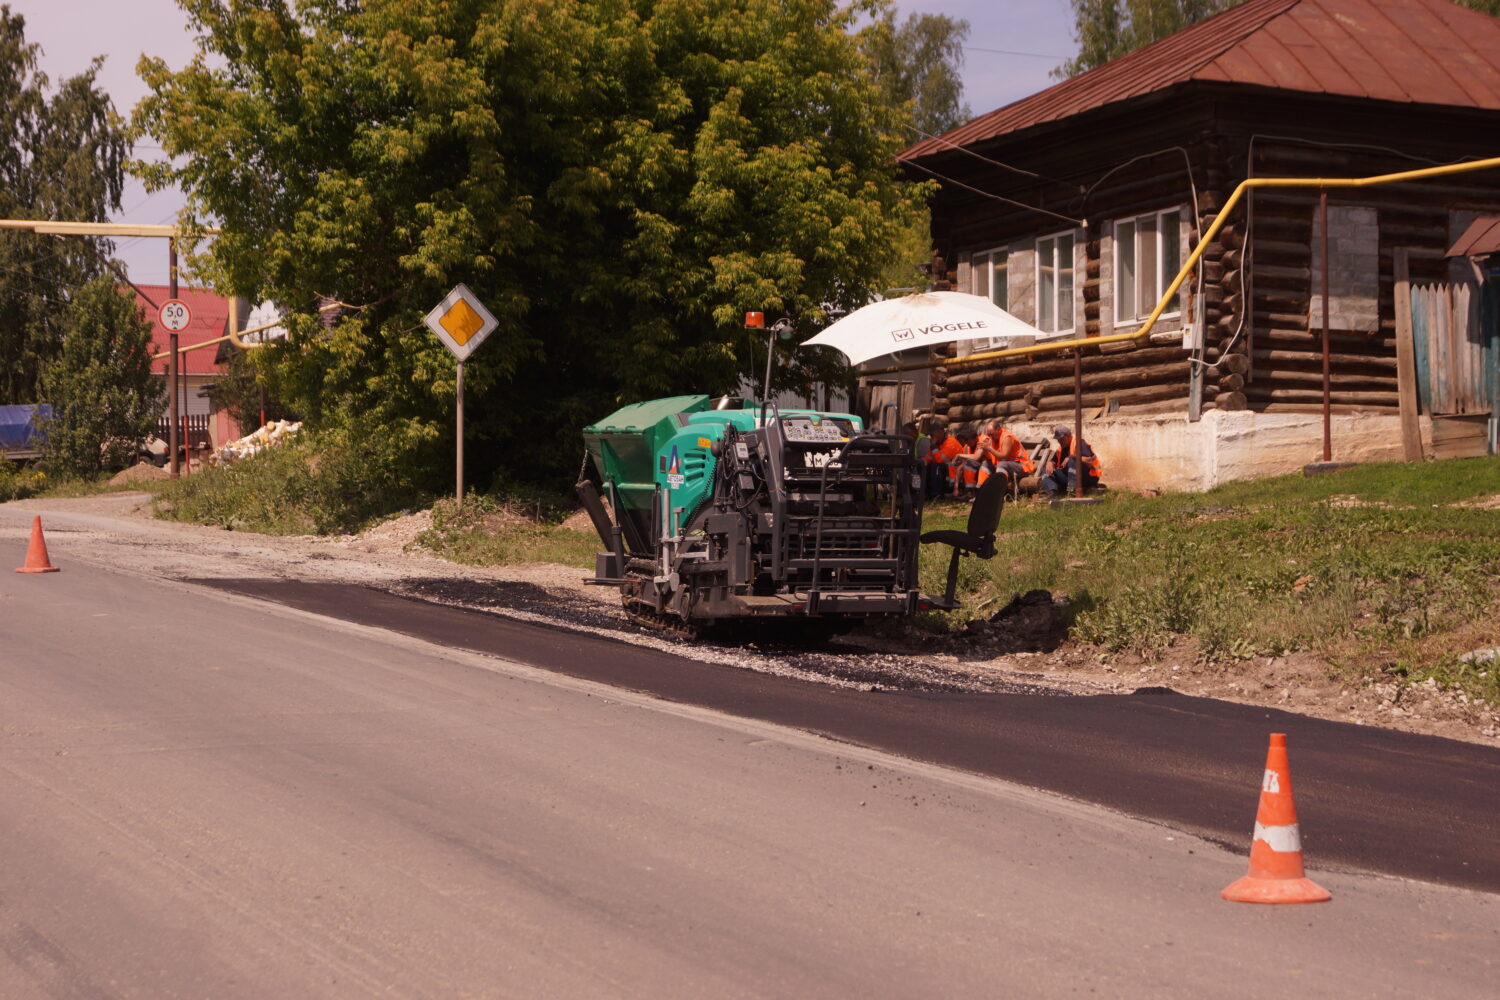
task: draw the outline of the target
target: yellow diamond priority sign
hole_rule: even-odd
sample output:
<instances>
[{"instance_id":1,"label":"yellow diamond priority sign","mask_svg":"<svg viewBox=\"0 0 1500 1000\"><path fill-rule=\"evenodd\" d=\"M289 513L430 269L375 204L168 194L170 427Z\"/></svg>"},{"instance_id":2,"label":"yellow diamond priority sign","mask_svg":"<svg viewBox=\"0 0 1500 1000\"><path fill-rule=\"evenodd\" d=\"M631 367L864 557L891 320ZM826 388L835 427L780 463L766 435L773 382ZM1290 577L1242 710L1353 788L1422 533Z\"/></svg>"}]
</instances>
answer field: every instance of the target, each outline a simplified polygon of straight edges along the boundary
<instances>
[{"instance_id":1,"label":"yellow diamond priority sign","mask_svg":"<svg viewBox=\"0 0 1500 1000\"><path fill-rule=\"evenodd\" d=\"M497 320L463 283L455 287L439 304L424 317L424 322L459 361L464 361L498 325Z\"/></svg>"}]
</instances>

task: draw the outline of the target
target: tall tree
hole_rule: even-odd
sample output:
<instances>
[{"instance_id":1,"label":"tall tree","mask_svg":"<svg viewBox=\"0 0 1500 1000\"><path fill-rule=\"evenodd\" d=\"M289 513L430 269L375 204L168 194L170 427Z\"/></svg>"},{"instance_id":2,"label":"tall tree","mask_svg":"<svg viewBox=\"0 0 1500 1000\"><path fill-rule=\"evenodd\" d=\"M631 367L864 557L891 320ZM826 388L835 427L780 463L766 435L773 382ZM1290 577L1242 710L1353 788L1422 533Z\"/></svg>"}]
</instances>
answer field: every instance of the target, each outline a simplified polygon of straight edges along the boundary
<instances>
[{"instance_id":1,"label":"tall tree","mask_svg":"<svg viewBox=\"0 0 1500 1000\"><path fill-rule=\"evenodd\" d=\"M165 388L162 380L151 372L151 328L132 295L122 293L113 278L101 275L76 292L63 318L67 330L60 353L45 364L40 384L52 408L44 448L47 464L60 472L86 476L128 462L159 418Z\"/></svg>"},{"instance_id":2,"label":"tall tree","mask_svg":"<svg viewBox=\"0 0 1500 1000\"><path fill-rule=\"evenodd\" d=\"M1500 17L1500 0L1454 0L1461 5L1493 17Z\"/></svg>"},{"instance_id":3,"label":"tall tree","mask_svg":"<svg viewBox=\"0 0 1500 1000\"><path fill-rule=\"evenodd\" d=\"M1053 71L1053 77L1070 77L1094 68L1238 4L1244 0L1071 0L1074 17L1074 30L1079 49L1075 57ZM1500 2L1500 0L1476 0L1476 2Z\"/></svg>"},{"instance_id":4,"label":"tall tree","mask_svg":"<svg viewBox=\"0 0 1500 1000\"><path fill-rule=\"evenodd\" d=\"M119 208L127 149L123 125L115 118L109 98L94 85L101 59L51 92L47 77L37 70L38 46L25 41L24 18L0 4L0 217L102 222L110 210ZM0 344L0 403L37 402L41 368L59 351L63 332L61 318L71 293L103 270L98 256L77 238L55 239L9 230L0 233ZM108 242L94 241L101 251L109 249Z\"/></svg>"},{"instance_id":5,"label":"tall tree","mask_svg":"<svg viewBox=\"0 0 1500 1000\"><path fill-rule=\"evenodd\" d=\"M922 216L926 187L898 180L892 158L905 142L900 111L882 98L852 33L855 14L835 0L369 0L180 0L200 34L201 55L179 73L146 59L140 69L153 92L139 108L138 126L157 137L172 161L144 171L150 185L177 182L188 195L190 216L215 218L224 231L200 266L222 288L275 301L290 312L291 340L266 347L269 388L317 426L382 426L381 440L430 450L433 470L444 468L454 395L453 363L420 319L456 282L465 281L498 317L500 329L466 365L467 422L483 448L471 448L471 465L506 465L524 477L575 470L580 427L625 402L678 392L732 392L758 344L741 327L746 309L789 317L809 334L826 321L826 308L861 305L880 284L898 233ZM342 303L331 329L320 323L317 302Z\"/></svg>"},{"instance_id":6,"label":"tall tree","mask_svg":"<svg viewBox=\"0 0 1500 1000\"><path fill-rule=\"evenodd\" d=\"M968 21L939 14L909 14L904 22L899 22L894 7L884 5L875 21L860 32L861 46L869 60L878 85L892 104L910 106L912 125L926 134L937 134L948 130L973 117L963 98L963 86L960 73L963 62L963 44L971 30Z\"/></svg>"}]
</instances>

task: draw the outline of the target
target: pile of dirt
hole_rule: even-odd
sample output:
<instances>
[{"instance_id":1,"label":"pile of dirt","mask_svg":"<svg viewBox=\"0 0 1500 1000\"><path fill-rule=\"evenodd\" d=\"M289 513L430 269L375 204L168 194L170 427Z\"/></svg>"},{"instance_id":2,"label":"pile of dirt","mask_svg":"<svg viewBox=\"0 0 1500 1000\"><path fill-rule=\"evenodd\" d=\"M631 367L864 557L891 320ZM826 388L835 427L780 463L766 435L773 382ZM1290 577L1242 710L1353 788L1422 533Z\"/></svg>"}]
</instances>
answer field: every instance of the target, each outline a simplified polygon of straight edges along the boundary
<instances>
[{"instance_id":1,"label":"pile of dirt","mask_svg":"<svg viewBox=\"0 0 1500 1000\"><path fill-rule=\"evenodd\" d=\"M114 475L109 481L109 485L119 485L154 480L163 480L169 478L169 474L165 469L160 468L149 462L142 462L125 469Z\"/></svg>"},{"instance_id":2,"label":"pile of dirt","mask_svg":"<svg viewBox=\"0 0 1500 1000\"><path fill-rule=\"evenodd\" d=\"M354 536L338 536L328 540L332 543L365 552L402 553L410 551L415 544L418 537L432 526L432 510L423 510L415 512L399 514L378 523Z\"/></svg>"},{"instance_id":3,"label":"pile of dirt","mask_svg":"<svg viewBox=\"0 0 1500 1000\"><path fill-rule=\"evenodd\" d=\"M951 635L948 645L967 648L981 647L993 655L1023 652L1054 652L1066 641L1071 618L1071 602L1066 594L1055 596L1047 590L1036 589L1023 594L1015 594L1009 603L987 619L973 619L966 623L963 630Z\"/></svg>"}]
</instances>

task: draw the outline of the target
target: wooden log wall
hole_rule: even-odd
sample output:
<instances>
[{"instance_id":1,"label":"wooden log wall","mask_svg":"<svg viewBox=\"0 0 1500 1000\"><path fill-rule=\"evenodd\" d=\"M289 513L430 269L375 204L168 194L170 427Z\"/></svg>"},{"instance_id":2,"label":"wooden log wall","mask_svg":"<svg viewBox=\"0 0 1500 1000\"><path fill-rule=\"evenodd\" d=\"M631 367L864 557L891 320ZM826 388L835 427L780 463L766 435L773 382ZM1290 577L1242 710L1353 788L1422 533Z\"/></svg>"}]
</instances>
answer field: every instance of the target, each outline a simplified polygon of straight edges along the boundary
<instances>
[{"instance_id":1,"label":"wooden log wall","mask_svg":"<svg viewBox=\"0 0 1500 1000\"><path fill-rule=\"evenodd\" d=\"M1240 391L1249 407L1266 410L1303 410L1322 401L1321 273L1314 270L1312 245L1320 192L1310 189L1257 190L1250 205L1249 250L1229 253L1226 262L1224 301L1236 320L1248 301L1250 320L1237 339L1234 326L1221 322L1208 341L1221 352L1245 353L1249 362ZM1390 414L1398 409L1394 304L1393 249L1402 246L1443 252L1450 242L1449 213L1451 205L1500 206L1500 182L1489 171L1354 190L1329 189L1329 204L1372 206L1378 211L1379 326L1369 334L1330 329L1330 402ZM1255 176L1365 176L1419 165L1370 153L1257 142ZM1441 259L1412 259L1412 281L1445 281L1448 267ZM1237 271L1247 275L1247 287L1240 290ZM1220 374L1221 390L1233 380Z\"/></svg>"},{"instance_id":2,"label":"wooden log wall","mask_svg":"<svg viewBox=\"0 0 1500 1000\"><path fill-rule=\"evenodd\" d=\"M1203 408L1303 411L1322 405L1321 309L1311 247L1317 189L1259 189L1238 208L1203 256L1206 363ZM1378 212L1379 324L1373 332L1330 331L1331 401L1342 412L1396 412L1393 250L1403 246L1443 252L1450 241L1449 212L1454 207L1500 212L1500 170L1330 193L1330 204L1371 206ZM1037 188L1021 200L1077 213L1092 223L1082 236L1088 259L1075 276L1083 299L1079 330L1091 337L1116 331L1105 317L1106 280L1100 239L1109 221L1190 200L1180 153L1156 156L1109 177L1080 204L1074 191ZM936 369L933 380L934 408L956 422L996 417L1063 418L1073 406L1071 357L1045 356ZM1084 407L1095 408L1108 398L1125 414L1187 409L1189 359L1177 345L1148 345L1115 353L1084 350ZM1365 176L1418 166L1413 161L1380 153L1256 139L1253 176ZM1248 168L1249 138L1223 138L1218 127L1187 143L1199 196L1198 232L1203 231ZM1000 245L1040 234L1035 216L997 203L975 203L953 220L952 250ZM1412 282L1446 282L1448 265L1439 259L1412 257Z\"/></svg>"},{"instance_id":3,"label":"wooden log wall","mask_svg":"<svg viewBox=\"0 0 1500 1000\"><path fill-rule=\"evenodd\" d=\"M993 418L1062 419L1072 414L1075 403L1072 353L939 368L933 378L934 409L955 424ZM1078 209L1092 224L1080 234L1086 258L1076 274L1083 306L1077 329L1086 338L1116 332L1114 324L1105 325L1104 300L1108 293L1102 261L1103 236L1109 221L1191 202L1186 163L1175 150L1144 161L1105 180ZM1107 401L1115 413L1187 411L1190 363L1188 351L1174 344L1137 346L1105 345L1104 349L1085 348L1082 365L1083 407L1097 409ZM1193 245L1202 224L1222 203L1228 178L1217 137L1204 139L1188 147L1199 195L1200 221L1186 216ZM996 245L1036 235L1034 218L996 215L996 225L970 242ZM1205 258L1206 275L1217 277L1224 248L1216 245ZM1222 297L1209 291L1205 300L1215 321ZM1205 387L1206 406L1219 394L1219 386L1211 383ZM934 357L955 357L949 346ZM1189 303L1185 286L1182 302Z\"/></svg>"}]
</instances>

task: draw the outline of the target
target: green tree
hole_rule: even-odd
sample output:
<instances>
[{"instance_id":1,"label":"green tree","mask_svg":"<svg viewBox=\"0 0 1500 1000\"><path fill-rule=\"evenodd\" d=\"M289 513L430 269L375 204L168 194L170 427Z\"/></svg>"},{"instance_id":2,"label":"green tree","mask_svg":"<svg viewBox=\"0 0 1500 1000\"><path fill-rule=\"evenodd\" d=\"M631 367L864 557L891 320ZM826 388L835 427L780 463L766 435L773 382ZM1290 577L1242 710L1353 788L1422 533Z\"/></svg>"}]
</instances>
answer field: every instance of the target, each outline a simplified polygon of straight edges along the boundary
<instances>
[{"instance_id":1,"label":"green tree","mask_svg":"<svg viewBox=\"0 0 1500 1000\"><path fill-rule=\"evenodd\" d=\"M1454 0L1461 5L1493 17L1500 17L1500 0Z\"/></svg>"},{"instance_id":2,"label":"green tree","mask_svg":"<svg viewBox=\"0 0 1500 1000\"><path fill-rule=\"evenodd\" d=\"M805 336L826 322L827 307L856 307L878 290L899 234L923 214L927 187L898 180L892 158L903 145L902 111L883 99L852 32L858 13L830 0L610 0L540 3L523 0L180 0L200 34L201 56L180 72L148 59L139 68L152 90L136 118L173 160L142 171L153 187L176 181L189 196L188 219L213 217L224 231L197 266L221 289L275 301L290 312L291 340L265 348L269 389L319 427L378 439L421 460L436 484L446 479L454 393L453 362L420 320L456 281L467 283L499 319L499 329L465 368L471 464L532 478L576 470L580 426L629 401L672 393L733 391L759 345L741 327L747 309L791 318ZM325 326L316 304L340 302L336 320ZM811 378L828 362L813 359L792 377Z\"/></svg>"},{"instance_id":3,"label":"green tree","mask_svg":"<svg viewBox=\"0 0 1500 1000\"><path fill-rule=\"evenodd\" d=\"M1079 49L1075 57L1053 71L1054 77L1065 78L1085 72L1215 14L1238 5L1244 0L1071 0L1075 23L1074 30ZM1500 2L1500 0L1476 0L1476 2Z\"/></svg>"},{"instance_id":4,"label":"green tree","mask_svg":"<svg viewBox=\"0 0 1500 1000\"><path fill-rule=\"evenodd\" d=\"M127 148L123 125L115 118L109 98L94 85L102 61L96 58L86 72L63 81L55 91L50 91L48 78L37 70L38 46L25 41L24 18L0 4L0 217L100 221L119 206ZM59 350L64 329L60 320L71 292L104 270L98 256L79 237L51 238L18 231L0 231L0 359L0 404L37 402L41 369ZM93 241L100 253L111 247L106 241Z\"/></svg>"},{"instance_id":5,"label":"green tree","mask_svg":"<svg viewBox=\"0 0 1500 1000\"><path fill-rule=\"evenodd\" d=\"M946 132L973 117L964 100L962 79L963 43L969 35L970 23L941 14L913 13L899 23L894 8L885 5L876 20L860 32L860 45L870 62L875 81L891 104L910 105L912 126L929 135Z\"/></svg>"},{"instance_id":6,"label":"green tree","mask_svg":"<svg viewBox=\"0 0 1500 1000\"><path fill-rule=\"evenodd\" d=\"M47 464L57 472L86 476L127 463L159 418L164 397L164 381L151 373L151 326L131 295L122 293L112 279L102 275L81 288L62 317L66 331L61 352L44 365L41 382L44 396L52 407L52 420L47 423L44 451Z\"/></svg>"},{"instance_id":7,"label":"green tree","mask_svg":"<svg viewBox=\"0 0 1500 1000\"><path fill-rule=\"evenodd\" d=\"M276 397L268 392L257 365L256 357L260 349L244 351L235 349L221 367L222 374L205 390L214 413L225 411L246 434L262 425L262 415L265 422L287 419L298 420L300 416L289 409Z\"/></svg>"}]
</instances>

